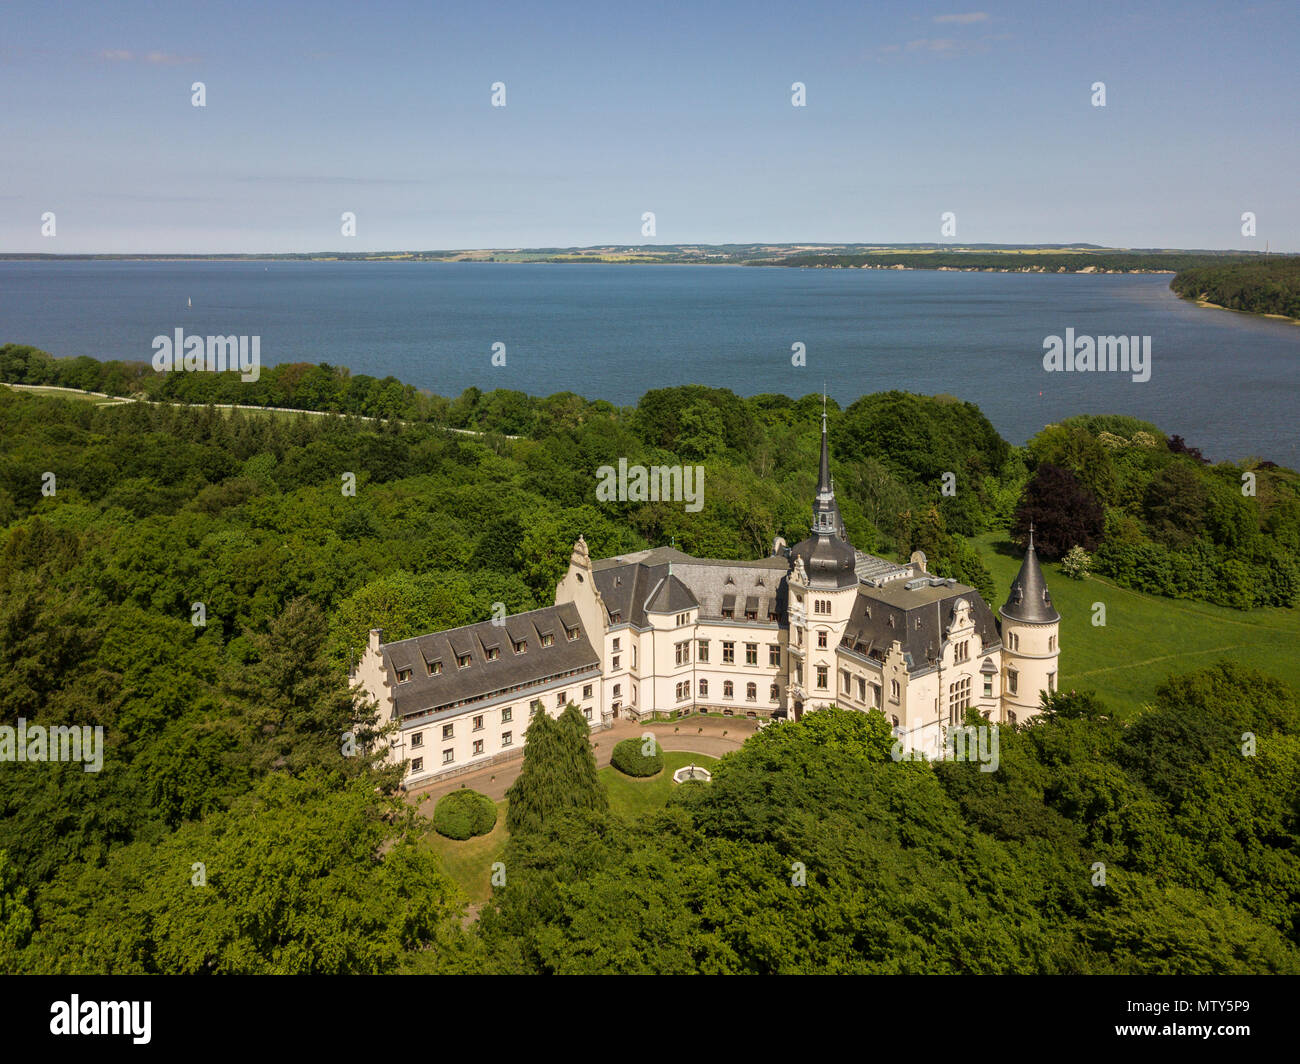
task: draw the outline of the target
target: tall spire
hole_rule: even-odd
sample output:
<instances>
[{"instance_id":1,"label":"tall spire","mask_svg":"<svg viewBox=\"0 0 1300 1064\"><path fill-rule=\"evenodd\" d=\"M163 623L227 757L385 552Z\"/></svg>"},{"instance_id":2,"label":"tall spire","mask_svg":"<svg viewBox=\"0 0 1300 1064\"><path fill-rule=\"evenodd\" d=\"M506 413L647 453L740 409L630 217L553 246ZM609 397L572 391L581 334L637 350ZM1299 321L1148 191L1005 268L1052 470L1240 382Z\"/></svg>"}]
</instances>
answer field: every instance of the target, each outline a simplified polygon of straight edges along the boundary
<instances>
[{"instance_id":1,"label":"tall spire","mask_svg":"<svg viewBox=\"0 0 1300 1064\"><path fill-rule=\"evenodd\" d=\"M1015 621L1037 624L1057 623L1061 618L1052 604L1044 576L1039 563L1033 541L1034 526L1031 522L1025 555L1018 573L1011 586L1008 598L1000 611L1003 617Z\"/></svg>"},{"instance_id":2,"label":"tall spire","mask_svg":"<svg viewBox=\"0 0 1300 1064\"><path fill-rule=\"evenodd\" d=\"M825 396L821 430L821 442L820 471L818 489L819 498L823 495L829 495L833 497L833 489L830 477L828 451L827 418L825 407Z\"/></svg>"}]
</instances>

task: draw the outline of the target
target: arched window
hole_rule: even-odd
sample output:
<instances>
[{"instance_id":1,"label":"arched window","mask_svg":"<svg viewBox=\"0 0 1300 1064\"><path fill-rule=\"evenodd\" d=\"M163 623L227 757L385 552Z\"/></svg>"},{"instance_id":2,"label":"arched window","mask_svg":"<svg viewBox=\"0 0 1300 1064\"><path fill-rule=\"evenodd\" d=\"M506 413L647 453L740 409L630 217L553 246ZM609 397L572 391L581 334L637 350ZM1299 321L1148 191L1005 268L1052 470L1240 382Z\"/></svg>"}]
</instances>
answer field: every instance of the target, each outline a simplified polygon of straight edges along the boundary
<instances>
[{"instance_id":1,"label":"arched window","mask_svg":"<svg viewBox=\"0 0 1300 1064\"><path fill-rule=\"evenodd\" d=\"M890 690L891 700L898 701L900 697L900 683L895 679L890 680Z\"/></svg>"},{"instance_id":2,"label":"arched window","mask_svg":"<svg viewBox=\"0 0 1300 1064\"><path fill-rule=\"evenodd\" d=\"M775 702L779 700L779 689L778 685L774 683L770 687L769 701Z\"/></svg>"},{"instance_id":3,"label":"arched window","mask_svg":"<svg viewBox=\"0 0 1300 1064\"><path fill-rule=\"evenodd\" d=\"M708 683L707 679L699 679L699 694L701 698L708 698Z\"/></svg>"},{"instance_id":4,"label":"arched window","mask_svg":"<svg viewBox=\"0 0 1300 1064\"><path fill-rule=\"evenodd\" d=\"M724 698L730 699L734 697L734 685L732 681L725 681L723 689Z\"/></svg>"},{"instance_id":5,"label":"arched window","mask_svg":"<svg viewBox=\"0 0 1300 1064\"><path fill-rule=\"evenodd\" d=\"M756 683L751 682L746 685L746 697L748 701L757 701L757 688Z\"/></svg>"}]
</instances>

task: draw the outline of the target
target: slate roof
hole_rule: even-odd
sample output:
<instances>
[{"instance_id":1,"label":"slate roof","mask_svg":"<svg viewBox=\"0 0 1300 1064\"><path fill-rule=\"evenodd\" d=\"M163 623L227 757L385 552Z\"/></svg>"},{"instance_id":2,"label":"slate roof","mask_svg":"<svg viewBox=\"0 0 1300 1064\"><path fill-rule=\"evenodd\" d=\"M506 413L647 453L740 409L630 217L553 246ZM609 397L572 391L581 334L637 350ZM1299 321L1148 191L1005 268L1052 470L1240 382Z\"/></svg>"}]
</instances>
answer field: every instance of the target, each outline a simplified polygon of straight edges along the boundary
<instances>
[{"instance_id":1,"label":"slate roof","mask_svg":"<svg viewBox=\"0 0 1300 1064\"><path fill-rule=\"evenodd\" d=\"M943 629L950 625L957 600L963 599L970 605L974 624L986 651L1000 644L1000 637L994 613L977 591L955 582L938 586L927 586L910 590L901 582L892 582L880 588L861 586L840 645L860 654L882 658L895 640L901 642L903 653L910 656L912 670L923 668L940 647Z\"/></svg>"},{"instance_id":2,"label":"slate roof","mask_svg":"<svg viewBox=\"0 0 1300 1064\"><path fill-rule=\"evenodd\" d=\"M1033 530L1031 525L1026 553L1018 574L1012 584L1008 598L1000 612L1004 618L1025 623L1046 624L1058 622L1061 618L1052 603L1033 543Z\"/></svg>"},{"instance_id":3,"label":"slate roof","mask_svg":"<svg viewBox=\"0 0 1300 1064\"><path fill-rule=\"evenodd\" d=\"M485 697L558 674L598 668L600 662L574 604L566 603L507 617L501 627L489 621L385 644L380 646L397 715L408 716L458 702ZM457 655L471 654L471 664L462 669L457 666ZM429 675L429 663L442 662L441 675ZM411 679L398 683L398 671L410 668ZM513 643L525 640L527 650L516 654ZM552 646L542 646L542 636L552 635ZM488 650L497 649L497 660L488 660ZM576 638L569 639L570 631L576 631Z\"/></svg>"},{"instance_id":4,"label":"slate roof","mask_svg":"<svg viewBox=\"0 0 1300 1064\"><path fill-rule=\"evenodd\" d=\"M732 610L734 619L744 621L746 609L757 613L756 623L770 623L769 614L775 612L779 623L784 621L786 606L785 578L790 564L784 556L747 561L716 559L696 559L676 549L663 547L593 563L593 577L612 624L630 623L638 627L647 627L646 611L678 612L698 606L700 620L722 620L724 608Z\"/></svg>"},{"instance_id":5,"label":"slate roof","mask_svg":"<svg viewBox=\"0 0 1300 1064\"><path fill-rule=\"evenodd\" d=\"M700 605L691 591L671 571L660 580L647 598L644 609L648 613L680 613L694 608Z\"/></svg>"}]
</instances>

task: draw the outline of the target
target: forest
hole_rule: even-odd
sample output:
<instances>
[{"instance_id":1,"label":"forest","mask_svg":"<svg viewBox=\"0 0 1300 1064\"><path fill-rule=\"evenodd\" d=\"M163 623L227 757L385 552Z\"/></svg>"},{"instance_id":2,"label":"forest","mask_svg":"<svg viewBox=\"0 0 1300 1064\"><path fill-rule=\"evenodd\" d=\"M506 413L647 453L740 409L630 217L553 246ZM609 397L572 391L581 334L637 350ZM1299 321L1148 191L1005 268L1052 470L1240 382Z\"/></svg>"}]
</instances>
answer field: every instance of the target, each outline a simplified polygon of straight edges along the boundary
<instances>
[{"instance_id":1,"label":"forest","mask_svg":"<svg viewBox=\"0 0 1300 1064\"><path fill-rule=\"evenodd\" d=\"M312 389L324 417L151 402L107 404L0 389L0 717L104 727L104 771L68 764L0 764L0 972L246 972L1297 971L1299 874L1300 706L1286 680L1222 660L1153 681L1146 711L1125 720L1085 689L1057 694L1036 724L1003 731L1001 769L891 762L885 719L830 712L768 730L719 763L713 784L684 786L661 812L632 821L606 809L582 760L567 754L525 769L551 779L511 810L507 884L469 927L460 890L423 840L429 828L400 797L396 772L341 750L341 736L368 737L369 715L347 686L346 669L371 626L398 638L548 603L579 533L597 557L670 541L701 557L752 557L805 535L816 477L821 396L740 396L700 386L654 390L629 409L563 395L468 391L455 399L425 396L390 380L393 409L369 413L345 370L278 366L233 395L264 385L294 406ZM1096 570L1138 590L1243 609L1296 607L1300 476L1268 462L1208 464L1193 445L1128 417L1074 417L1013 448L969 402L892 391L829 409L836 486L849 535L858 548L897 558L924 549L933 568L1002 601L974 538L997 529L1020 541L1031 519L1046 559L1083 548ZM597 503L596 469L620 457L645 464L703 463L709 480L699 514L665 503ZM0 349L4 379L90 388L89 367L10 345ZM165 389L198 379L218 403L230 381L192 373L161 381L119 369L122 393L180 400Z\"/></svg>"},{"instance_id":2,"label":"forest","mask_svg":"<svg viewBox=\"0 0 1300 1064\"><path fill-rule=\"evenodd\" d=\"M1300 319L1300 257L1284 257L1274 256L1262 261L1203 266L1181 272L1171 281L1171 288L1181 297L1205 301L1234 310Z\"/></svg>"}]
</instances>

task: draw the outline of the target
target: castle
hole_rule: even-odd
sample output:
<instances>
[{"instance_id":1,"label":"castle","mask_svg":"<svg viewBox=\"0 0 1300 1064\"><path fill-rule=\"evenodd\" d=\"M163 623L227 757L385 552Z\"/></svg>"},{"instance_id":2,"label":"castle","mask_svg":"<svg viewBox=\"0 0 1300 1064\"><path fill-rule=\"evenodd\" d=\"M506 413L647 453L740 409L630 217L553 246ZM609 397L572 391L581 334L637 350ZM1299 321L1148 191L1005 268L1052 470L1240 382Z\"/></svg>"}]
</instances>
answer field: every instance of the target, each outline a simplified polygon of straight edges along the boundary
<instances>
[{"instance_id":1,"label":"castle","mask_svg":"<svg viewBox=\"0 0 1300 1064\"><path fill-rule=\"evenodd\" d=\"M597 731L618 719L705 712L759 718L794 718L827 706L884 713L907 749L942 757L945 726L959 725L971 706L992 723L1021 723L1039 711L1040 693L1058 689L1059 617L1050 598L1031 538L999 619L975 589L929 574L920 551L904 566L855 550L845 533L829 470L826 419L823 413L819 480L809 536L791 548L778 538L769 557L750 561L698 559L669 546L593 561L581 536L550 607L386 644L376 628L351 678L378 704L381 724L396 723L388 758L407 763L406 784L418 785L521 755L529 719L537 711L556 715L573 702Z\"/></svg>"}]
</instances>

